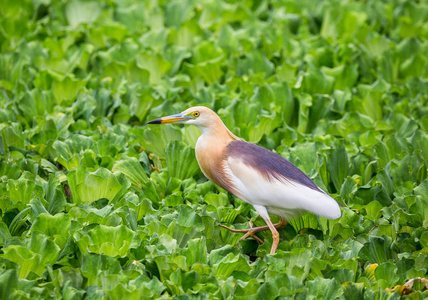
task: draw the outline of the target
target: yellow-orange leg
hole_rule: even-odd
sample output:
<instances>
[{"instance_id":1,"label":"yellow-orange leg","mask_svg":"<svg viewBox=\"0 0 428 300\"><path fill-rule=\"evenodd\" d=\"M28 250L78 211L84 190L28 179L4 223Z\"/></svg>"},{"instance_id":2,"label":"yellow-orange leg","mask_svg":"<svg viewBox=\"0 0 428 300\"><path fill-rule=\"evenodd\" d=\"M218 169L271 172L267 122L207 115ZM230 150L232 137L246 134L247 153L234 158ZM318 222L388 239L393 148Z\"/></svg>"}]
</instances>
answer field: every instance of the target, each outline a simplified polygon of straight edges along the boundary
<instances>
[{"instance_id":1,"label":"yellow-orange leg","mask_svg":"<svg viewBox=\"0 0 428 300\"><path fill-rule=\"evenodd\" d=\"M258 237L256 235L257 232L268 230L271 230L274 238L274 242L272 246L271 253L273 255L272 251L274 247L275 241L274 233L276 232L277 236L277 240L276 245L274 250L276 251L277 246L279 242L279 234L277 230L275 229L280 229L285 227L288 223L285 219L281 218L279 222L276 224L272 224L272 223L269 219L265 220L268 225L256 227L252 227L251 221L250 223L249 221L250 227L251 228L241 230L233 229L221 224L218 226L220 226L226 229L235 233L245 233L245 235L240 238L240 240L248 238L250 236L254 238L261 244L263 244L263 241Z\"/></svg>"},{"instance_id":2,"label":"yellow-orange leg","mask_svg":"<svg viewBox=\"0 0 428 300\"><path fill-rule=\"evenodd\" d=\"M270 219L265 219L266 222L270 229L272 233L273 241L271 249L270 254L275 254L276 252L277 247L279 243L279 234L275 226L271 221Z\"/></svg>"}]
</instances>

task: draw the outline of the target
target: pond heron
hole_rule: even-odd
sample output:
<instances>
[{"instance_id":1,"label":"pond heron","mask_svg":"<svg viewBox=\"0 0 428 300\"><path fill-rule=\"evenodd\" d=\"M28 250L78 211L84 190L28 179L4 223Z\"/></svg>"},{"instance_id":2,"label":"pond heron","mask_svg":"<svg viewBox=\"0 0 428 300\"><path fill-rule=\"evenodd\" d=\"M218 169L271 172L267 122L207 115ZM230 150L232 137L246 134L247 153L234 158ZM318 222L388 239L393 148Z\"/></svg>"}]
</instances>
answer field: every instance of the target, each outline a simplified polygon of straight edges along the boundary
<instances>
[{"instance_id":1,"label":"pond heron","mask_svg":"<svg viewBox=\"0 0 428 300\"><path fill-rule=\"evenodd\" d=\"M233 134L224 124L217 114L207 107L196 106L174 115L164 117L147 122L147 124L155 124L176 123L196 125L203 132L197 141L195 149L198 163L204 175L215 184L231 193L242 200L252 205L268 226L252 227L250 222L250 229L238 230L219 225L233 232L245 233L241 240L250 236L263 243L256 233L265 230L271 230L273 241L270 253L275 254L279 241L279 234L277 230L286 226L287 221L309 212L330 219L338 219L341 215L341 211L337 202L317 186L309 177L287 160L281 156L257 145L244 141ZM273 224L269 218L269 214L281 216L280 222Z\"/></svg>"}]
</instances>

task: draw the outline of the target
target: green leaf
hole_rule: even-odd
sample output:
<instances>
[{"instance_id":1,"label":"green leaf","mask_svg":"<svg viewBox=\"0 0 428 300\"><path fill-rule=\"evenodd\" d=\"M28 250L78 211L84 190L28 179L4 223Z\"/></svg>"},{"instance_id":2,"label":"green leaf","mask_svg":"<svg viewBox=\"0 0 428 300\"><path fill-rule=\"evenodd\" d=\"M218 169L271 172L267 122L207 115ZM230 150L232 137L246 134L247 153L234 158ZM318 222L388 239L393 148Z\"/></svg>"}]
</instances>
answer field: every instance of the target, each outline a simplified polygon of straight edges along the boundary
<instances>
[{"instance_id":1,"label":"green leaf","mask_svg":"<svg viewBox=\"0 0 428 300\"><path fill-rule=\"evenodd\" d=\"M250 267L242 254L235 254L230 250L231 246L225 246L225 247L212 251L209 258L211 265L212 263L214 273L220 278L226 279L235 271L249 272Z\"/></svg>"},{"instance_id":2,"label":"green leaf","mask_svg":"<svg viewBox=\"0 0 428 300\"><path fill-rule=\"evenodd\" d=\"M89 253L84 253L82 257L82 265L81 269L82 273L88 280L88 285L93 285L101 283L99 278L101 274L105 275L114 274L120 274L122 269L119 262L115 259L111 257L106 255Z\"/></svg>"},{"instance_id":3,"label":"green leaf","mask_svg":"<svg viewBox=\"0 0 428 300\"><path fill-rule=\"evenodd\" d=\"M170 177L174 177L180 179L184 179L192 177L199 173L199 166L195 156L195 152L193 148L187 146L183 143L178 141L171 141L167 146L165 150L166 156L166 163L168 171Z\"/></svg>"},{"instance_id":4,"label":"green leaf","mask_svg":"<svg viewBox=\"0 0 428 300\"><path fill-rule=\"evenodd\" d=\"M330 68L322 67L321 69L326 75L334 77L335 80L334 89L344 91L348 88L352 88L357 81L359 75L358 70L358 65L353 64L351 65L341 65L334 68Z\"/></svg>"},{"instance_id":5,"label":"green leaf","mask_svg":"<svg viewBox=\"0 0 428 300\"><path fill-rule=\"evenodd\" d=\"M318 297L325 297L329 299L334 299L341 296L343 293L343 289L339 282L338 282L334 279L326 279L319 277L317 277L317 278L313 280L308 282L307 284L309 292L313 295L315 295Z\"/></svg>"},{"instance_id":6,"label":"green leaf","mask_svg":"<svg viewBox=\"0 0 428 300\"><path fill-rule=\"evenodd\" d=\"M162 78L164 76L169 73L173 66L171 62L166 61L161 55L157 54L141 53L136 57L137 66L140 68L148 71L150 75L149 79L149 83L153 85L154 84L158 84Z\"/></svg>"},{"instance_id":7,"label":"green leaf","mask_svg":"<svg viewBox=\"0 0 428 300\"><path fill-rule=\"evenodd\" d=\"M327 162L327 168L336 191L340 191L340 190L345 179L348 174L349 170L348 159L348 155L343 142L336 142L332 145L332 149L328 151Z\"/></svg>"},{"instance_id":8,"label":"green leaf","mask_svg":"<svg viewBox=\"0 0 428 300\"><path fill-rule=\"evenodd\" d=\"M28 248L18 245L11 245L4 249L3 257L19 265L19 269L18 278L26 278L31 271L40 276L44 271L46 266L54 264L57 260L60 250L58 246L41 233L33 233Z\"/></svg>"},{"instance_id":9,"label":"green leaf","mask_svg":"<svg viewBox=\"0 0 428 300\"><path fill-rule=\"evenodd\" d=\"M165 18L168 27L179 27L183 22L187 20L191 17L193 12L192 12L194 4L190 1L179 1L176 0L168 2L168 3L165 8Z\"/></svg>"},{"instance_id":10,"label":"green leaf","mask_svg":"<svg viewBox=\"0 0 428 300\"><path fill-rule=\"evenodd\" d=\"M122 225L115 227L111 227L102 225L98 225L92 229L81 231L77 231L73 233L73 238L76 242L82 254L89 253L96 253L116 257L124 257L128 252L131 247L134 248L138 246L134 240L134 232L127 227Z\"/></svg>"},{"instance_id":11,"label":"green leaf","mask_svg":"<svg viewBox=\"0 0 428 300\"><path fill-rule=\"evenodd\" d=\"M391 249L391 238L387 236L383 236L379 237L375 236L370 236L368 242L364 244L363 248L360 251L359 255L365 260L371 263L378 263L378 264L387 262L388 260L393 258L394 254Z\"/></svg>"},{"instance_id":12,"label":"green leaf","mask_svg":"<svg viewBox=\"0 0 428 300\"><path fill-rule=\"evenodd\" d=\"M238 60L237 66L236 68L236 72L238 76L250 76L254 74L261 74L265 78L269 77L272 73L274 69L274 66L262 52L253 50L255 51L249 52L251 53L246 53L244 57Z\"/></svg>"},{"instance_id":13,"label":"green leaf","mask_svg":"<svg viewBox=\"0 0 428 300\"><path fill-rule=\"evenodd\" d=\"M72 194L74 203L91 203L100 199L106 198L110 202L117 202L122 197L123 197L130 187L131 182L126 179L125 175L118 173L113 173L103 167L94 172L86 172L85 168L80 167L75 170L71 171L67 176Z\"/></svg>"},{"instance_id":14,"label":"green leaf","mask_svg":"<svg viewBox=\"0 0 428 300\"><path fill-rule=\"evenodd\" d=\"M49 205L47 208L48 212L54 215L64 210L64 209L66 205L66 200L59 178L53 174L50 174L48 184L47 182L46 195L46 200L48 201Z\"/></svg>"},{"instance_id":15,"label":"green leaf","mask_svg":"<svg viewBox=\"0 0 428 300\"><path fill-rule=\"evenodd\" d=\"M420 166L420 162L415 155L407 155L401 160L393 160L389 163L391 164L389 174L395 186L399 186L406 181L412 181L412 182L416 181L417 172Z\"/></svg>"},{"instance_id":16,"label":"green leaf","mask_svg":"<svg viewBox=\"0 0 428 300\"><path fill-rule=\"evenodd\" d=\"M170 126L167 125L163 126L152 126L148 128L142 133L144 138L142 141L142 145L147 148L148 151L153 153L158 156L163 157L165 156L165 149L167 145L171 142L175 140L182 141L182 134L179 128L175 126Z\"/></svg>"},{"instance_id":17,"label":"green leaf","mask_svg":"<svg viewBox=\"0 0 428 300\"><path fill-rule=\"evenodd\" d=\"M63 213L59 213L54 216L45 213L41 213L36 219L32 225L30 229L30 233L38 232L42 233L47 236L53 239L58 246L62 249L64 248L67 241L69 231L71 227L71 219L69 215Z\"/></svg>"},{"instance_id":18,"label":"green leaf","mask_svg":"<svg viewBox=\"0 0 428 300\"><path fill-rule=\"evenodd\" d=\"M304 74L302 84L302 88L304 92L311 94L331 94L335 83L334 77L329 76L320 70L312 67Z\"/></svg>"},{"instance_id":19,"label":"green leaf","mask_svg":"<svg viewBox=\"0 0 428 300\"><path fill-rule=\"evenodd\" d=\"M65 101L69 102L75 100L79 91L86 85L86 81L78 79L74 79L69 77L65 77L64 79L60 80L55 80L52 84L52 91L57 103L61 105Z\"/></svg>"},{"instance_id":20,"label":"green leaf","mask_svg":"<svg viewBox=\"0 0 428 300\"><path fill-rule=\"evenodd\" d=\"M4 270L4 271L0 273L0 295L1 299L9 300L14 298L12 296L14 291L18 288L18 275L16 269L12 269L8 270Z\"/></svg>"},{"instance_id":21,"label":"green leaf","mask_svg":"<svg viewBox=\"0 0 428 300\"><path fill-rule=\"evenodd\" d=\"M343 285L342 283L344 294L345 299L356 300L361 299L363 296L363 290L364 288L363 283L345 282Z\"/></svg>"},{"instance_id":22,"label":"green leaf","mask_svg":"<svg viewBox=\"0 0 428 300\"><path fill-rule=\"evenodd\" d=\"M3 247L7 241L11 238L11 235L7 226L4 222L0 222L0 246L2 246Z\"/></svg>"},{"instance_id":23,"label":"green leaf","mask_svg":"<svg viewBox=\"0 0 428 300\"><path fill-rule=\"evenodd\" d=\"M67 3L65 7L65 12L68 23L73 27L77 27L79 24L86 23L93 23L97 19L101 12L101 8L98 2L92 1L82 1L74 0Z\"/></svg>"},{"instance_id":24,"label":"green leaf","mask_svg":"<svg viewBox=\"0 0 428 300\"><path fill-rule=\"evenodd\" d=\"M191 267L196 263L201 263L206 264L207 262L207 253L206 240L203 236L202 238L194 239L188 241L188 248L184 249L182 252L186 257L186 261L189 267Z\"/></svg>"},{"instance_id":25,"label":"green leaf","mask_svg":"<svg viewBox=\"0 0 428 300\"><path fill-rule=\"evenodd\" d=\"M33 197L33 193L35 189L35 182L24 178L21 178L17 180L9 180L8 183L9 198L15 203L19 202L24 204L28 204L32 198Z\"/></svg>"},{"instance_id":26,"label":"green leaf","mask_svg":"<svg viewBox=\"0 0 428 300\"><path fill-rule=\"evenodd\" d=\"M374 274L377 280L384 280L387 287L391 288L398 282L399 278L397 274L397 269L396 265L390 262L385 263L381 264L375 269Z\"/></svg>"},{"instance_id":27,"label":"green leaf","mask_svg":"<svg viewBox=\"0 0 428 300\"><path fill-rule=\"evenodd\" d=\"M149 180L147 175L138 160L132 157L123 157L121 160L114 163L112 171L115 172L120 172L124 174L131 182L137 189L141 189L144 185Z\"/></svg>"}]
</instances>

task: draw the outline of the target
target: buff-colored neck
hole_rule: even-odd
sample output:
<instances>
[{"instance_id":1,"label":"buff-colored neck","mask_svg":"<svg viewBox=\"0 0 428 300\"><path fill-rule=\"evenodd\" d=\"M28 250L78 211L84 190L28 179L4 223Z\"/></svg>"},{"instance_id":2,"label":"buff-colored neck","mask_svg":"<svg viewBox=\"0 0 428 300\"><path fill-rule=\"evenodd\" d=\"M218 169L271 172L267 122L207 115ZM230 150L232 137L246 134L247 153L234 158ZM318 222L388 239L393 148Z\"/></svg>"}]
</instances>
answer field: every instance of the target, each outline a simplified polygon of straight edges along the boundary
<instances>
[{"instance_id":1,"label":"buff-colored neck","mask_svg":"<svg viewBox=\"0 0 428 300\"><path fill-rule=\"evenodd\" d=\"M215 143L227 143L233 140L241 140L241 139L233 134L225 125L219 117L215 114L214 114L209 123L204 125L205 126L198 126L198 127L202 132L202 136L200 137L207 138L208 138L217 142Z\"/></svg>"}]
</instances>

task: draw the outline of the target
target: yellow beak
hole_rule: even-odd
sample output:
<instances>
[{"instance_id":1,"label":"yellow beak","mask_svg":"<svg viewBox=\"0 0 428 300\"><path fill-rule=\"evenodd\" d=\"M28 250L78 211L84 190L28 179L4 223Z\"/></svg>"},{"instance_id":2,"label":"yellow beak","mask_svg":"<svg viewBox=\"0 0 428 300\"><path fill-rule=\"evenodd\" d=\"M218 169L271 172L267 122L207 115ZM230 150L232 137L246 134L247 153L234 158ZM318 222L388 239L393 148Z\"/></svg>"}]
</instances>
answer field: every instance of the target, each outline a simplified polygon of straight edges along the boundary
<instances>
[{"instance_id":1,"label":"yellow beak","mask_svg":"<svg viewBox=\"0 0 428 300\"><path fill-rule=\"evenodd\" d=\"M157 124L176 123L181 123L185 122L191 118L187 116L180 113L178 114L172 115L152 120L146 123L147 124Z\"/></svg>"}]
</instances>

